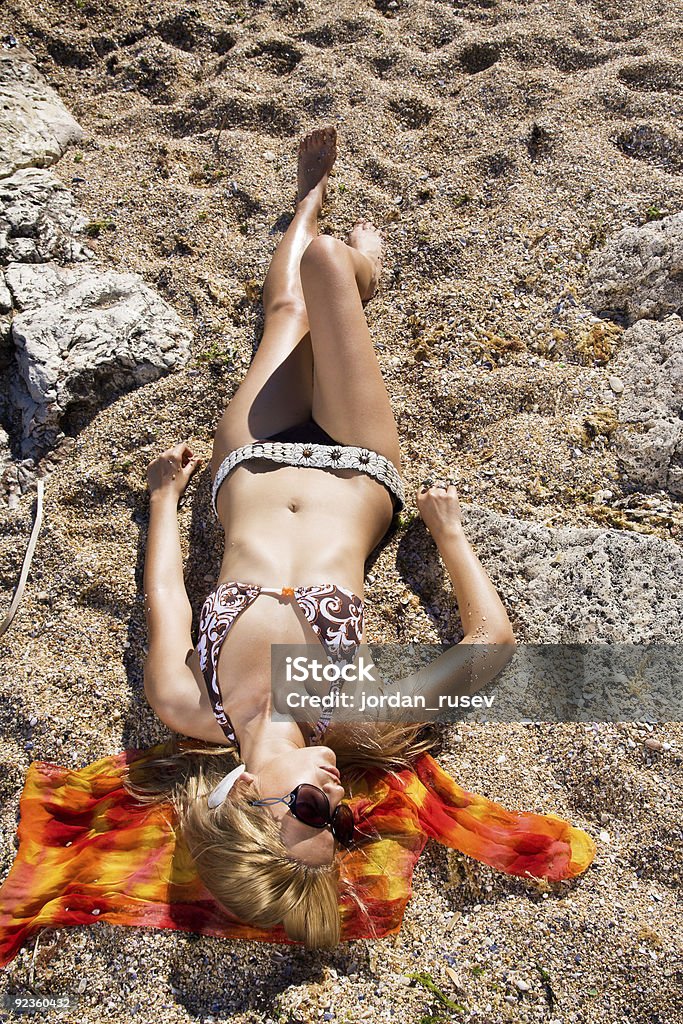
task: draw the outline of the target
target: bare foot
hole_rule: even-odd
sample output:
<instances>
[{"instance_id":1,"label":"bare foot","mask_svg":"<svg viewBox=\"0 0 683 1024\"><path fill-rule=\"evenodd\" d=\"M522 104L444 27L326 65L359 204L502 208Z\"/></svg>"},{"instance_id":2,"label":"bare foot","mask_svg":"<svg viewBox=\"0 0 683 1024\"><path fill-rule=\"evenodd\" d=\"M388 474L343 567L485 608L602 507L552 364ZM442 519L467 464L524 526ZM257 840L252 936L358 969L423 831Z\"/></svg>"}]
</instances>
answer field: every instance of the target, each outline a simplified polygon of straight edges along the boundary
<instances>
[{"instance_id":1,"label":"bare foot","mask_svg":"<svg viewBox=\"0 0 683 1024\"><path fill-rule=\"evenodd\" d=\"M380 279L381 271L381 262L383 235L381 230L377 229L372 222L360 216L346 237L345 242L366 257L371 265L372 275L370 283L365 294L361 294L362 301L367 302L374 294Z\"/></svg>"},{"instance_id":2,"label":"bare foot","mask_svg":"<svg viewBox=\"0 0 683 1024\"><path fill-rule=\"evenodd\" d=\"M330 125L322 129L316 129L309 133L300 141L298 153L298 162L297 181L298 185L297 198L297 204L313 191L317 192L320 205L325 200L328 177L337 155L336 142L336 128Z\"/></svg>"}]
</instances>

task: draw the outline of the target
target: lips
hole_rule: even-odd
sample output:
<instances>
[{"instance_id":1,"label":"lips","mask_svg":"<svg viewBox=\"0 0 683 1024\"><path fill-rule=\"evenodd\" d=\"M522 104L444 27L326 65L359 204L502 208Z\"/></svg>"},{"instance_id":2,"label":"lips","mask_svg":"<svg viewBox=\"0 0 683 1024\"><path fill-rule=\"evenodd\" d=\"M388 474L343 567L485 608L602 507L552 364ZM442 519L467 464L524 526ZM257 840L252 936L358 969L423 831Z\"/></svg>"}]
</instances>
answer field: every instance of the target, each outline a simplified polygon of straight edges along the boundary
<instances>
[{"instance_id":1,"label":"lips","mask_svg":"<svg viewBox=\"0 0 683 1024\"><path fill-rule=\"evenodd\" d=\"M341 782L341 776L339 770L335 767L325 766L321 766L323 770L329 773L337 782Z\"/></svg>"}]
</instances>

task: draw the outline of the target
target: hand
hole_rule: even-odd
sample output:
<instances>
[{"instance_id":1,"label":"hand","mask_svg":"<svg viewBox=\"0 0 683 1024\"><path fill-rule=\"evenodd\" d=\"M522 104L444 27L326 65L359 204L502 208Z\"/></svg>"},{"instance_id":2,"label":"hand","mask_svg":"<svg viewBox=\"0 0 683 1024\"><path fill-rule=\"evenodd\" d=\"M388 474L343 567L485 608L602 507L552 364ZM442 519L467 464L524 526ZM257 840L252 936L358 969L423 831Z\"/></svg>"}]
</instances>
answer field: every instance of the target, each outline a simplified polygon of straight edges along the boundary
<instances>
[{"instance_id":1,"label":"hand","mask_svg":"<svg viewBox=\"0 0 683 1024\"><path fill-rule=\"evenodd\" d=\"M462 528L461 511L456 485L450 482L447 487L443 486L448 481L444 480L441 485L421 486L417 493L416 500L418 510L427 528L435 539L452 530Z\"/></svg>"},{"instance_id":2,"label":"hand","mask_svg":"<svg viewBox=\"0 0 683 1024\"><path fill-rule=\"evenodd\" d=\"M150 463L147 472L147 479L150 495L160 494L168 494L178 501L185 490L192 476L201 463L201 458L195 457L190 447L184 443L180 443L165 451Z\"/></svg>"}]
</instances>

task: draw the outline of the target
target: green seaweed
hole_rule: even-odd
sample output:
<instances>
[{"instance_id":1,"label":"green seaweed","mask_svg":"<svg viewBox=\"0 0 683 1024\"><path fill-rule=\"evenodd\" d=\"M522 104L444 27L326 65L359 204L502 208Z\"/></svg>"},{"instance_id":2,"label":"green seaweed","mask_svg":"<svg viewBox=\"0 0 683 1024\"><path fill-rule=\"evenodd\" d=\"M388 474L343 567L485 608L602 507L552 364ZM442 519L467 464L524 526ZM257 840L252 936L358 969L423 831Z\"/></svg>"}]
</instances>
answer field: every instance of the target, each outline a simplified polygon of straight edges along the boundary
<instances>
[{"instance_id":1,"label":"green seaweed","mask_svg":"<svg viewBox=\"0 0 683 1024\"><path fill-rule=\"evenodd\" d=\"M407 973L405 976L415 981L436 996L439 1002L450 1010L454 1010L462 1013L466 1012L465 1007L460 1004L456 1003L448 997L440 990L429 973L425 972Z\"/></svg>"}]
</instances>

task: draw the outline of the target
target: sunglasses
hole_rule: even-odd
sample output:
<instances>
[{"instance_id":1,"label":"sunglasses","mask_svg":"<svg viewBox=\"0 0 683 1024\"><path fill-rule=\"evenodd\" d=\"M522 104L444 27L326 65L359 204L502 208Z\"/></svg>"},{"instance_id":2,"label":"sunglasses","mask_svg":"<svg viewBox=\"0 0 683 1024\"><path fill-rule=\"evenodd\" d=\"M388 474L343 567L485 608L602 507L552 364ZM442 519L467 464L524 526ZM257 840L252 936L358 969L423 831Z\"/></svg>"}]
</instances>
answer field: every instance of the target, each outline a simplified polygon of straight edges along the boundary
<instances>
[{"instance_id":1,"label":"sunglasses","mask_svg":"<svg viewBox=\"0 0 683 1024\"><path fill-rule=\"evenodd\" d=\"M312 828L323 829L329 825L333 836L343 845L348 846L354 841L354 820L353 813L347 804L339 803L332 814L328 796L317 786L303 783L299 785L289 794L282 798L267 798L248 802L253 806L261 806L284 802L295 818Z\"/></svg>"}]
</instances>

